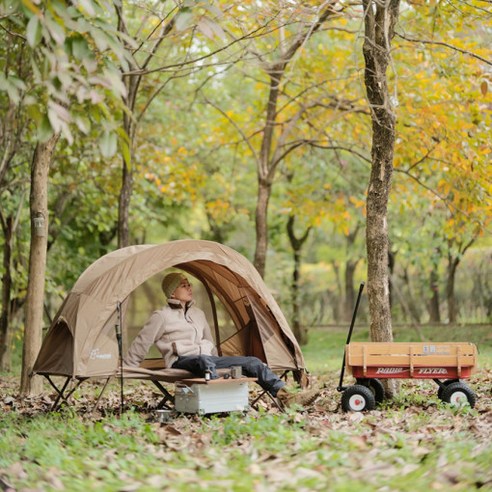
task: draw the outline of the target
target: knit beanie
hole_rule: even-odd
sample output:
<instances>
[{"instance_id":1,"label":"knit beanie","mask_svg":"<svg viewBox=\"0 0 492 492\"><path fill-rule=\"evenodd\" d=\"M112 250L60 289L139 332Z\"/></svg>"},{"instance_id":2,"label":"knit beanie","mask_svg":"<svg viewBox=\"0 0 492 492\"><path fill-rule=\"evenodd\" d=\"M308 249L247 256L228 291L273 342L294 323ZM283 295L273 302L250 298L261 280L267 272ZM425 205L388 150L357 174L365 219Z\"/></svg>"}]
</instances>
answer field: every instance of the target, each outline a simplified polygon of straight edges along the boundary
<instances>
[{"instance_id":1,"label":"knit beanie","mask_svg":"<svg viewBox=\"0 0 492 492\"><path fill-rule=\"evenodd\" d=\"M161 286L164 293L168 299L171 298L172 295L181 282L182 280L186 280L186 276L181 273L174 272L167 275L163 278Z\"/></svg>"}]
</instances>

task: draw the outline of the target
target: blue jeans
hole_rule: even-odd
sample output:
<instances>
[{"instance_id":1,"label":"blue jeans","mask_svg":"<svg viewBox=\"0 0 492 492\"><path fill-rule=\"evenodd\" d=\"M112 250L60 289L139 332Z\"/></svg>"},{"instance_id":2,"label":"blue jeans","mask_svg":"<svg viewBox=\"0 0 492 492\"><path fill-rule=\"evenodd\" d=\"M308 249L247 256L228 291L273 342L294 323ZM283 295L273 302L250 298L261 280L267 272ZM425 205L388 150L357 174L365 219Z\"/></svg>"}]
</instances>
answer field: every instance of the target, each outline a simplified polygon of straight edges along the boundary
<instances>
[{"instance_id":1,"label":"blue jeans","mask_svg":"<svg viewBox=\"0 0 492 492\"><path fill-rule=\"evenodd\" d=\"M229 368L233 366L242 366L242 372L245 376L257 378L257 381L260 386L274 396L285 384L269 367L256 357L248 356L219 356L198 355L194 356L181 356L173 363L172 367L187 370L203 378L206 371L210 371L211 379L217 379L217 374L216 369L220 369Z\"/></svg>"}]
</instances>

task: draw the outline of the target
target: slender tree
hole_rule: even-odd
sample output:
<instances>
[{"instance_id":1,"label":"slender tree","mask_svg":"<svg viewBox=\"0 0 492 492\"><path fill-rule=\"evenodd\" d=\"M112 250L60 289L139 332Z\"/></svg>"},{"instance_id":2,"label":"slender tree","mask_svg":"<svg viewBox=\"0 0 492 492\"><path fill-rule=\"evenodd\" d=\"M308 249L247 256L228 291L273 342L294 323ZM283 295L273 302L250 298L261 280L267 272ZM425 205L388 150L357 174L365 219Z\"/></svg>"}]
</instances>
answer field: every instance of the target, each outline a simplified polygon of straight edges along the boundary
<instances>
[{"instance_id":1,"label":"slender tree","mask_svg":"<svg viewBox=\"0 0 492 492\"><path fill-rule=\"evenodd\" d=\"M3 152L0 173L3 178L18 156L22 145L29 146L34 142L32 153L30 202L31 236L29 263L29 274L25 307L23 360L21 383L21 394L36 392L39 386L30 376L41 341L42 335L48 231L48 179L50 166L58 140L63 137L70 146L74 141L73 132L88 132L93 122L100 122L104 114L106 122L111 119L106 102L117 101L124 89L114 66L114 60L129 57L107 23L107 7L94 0L69 7L62 1L47 1L40 4L26 0L22 4L10 3L6 9L0 5L0 22L3 34L12 44L12 50L18 50L20 64L9 64L3 70L0 91L6 93L12 106L29 122L25 133L20 134L16 124L8 127L10 133L4 141L15 142Z\"/></svg>"},{"instance_id":2,"label":"slender tree","mask_svg":"<svg viewBox=\"0 0 492 492\"><path fill-rule=\"evenodd\" d=\"M371 108L372 128L371 171L367 197L367 211L366 242L368 265L368 294L371 323L370 328L372 341L391 341L393 336L389 292L388 251L388 232L387 209L392 177L395 139L395 125L396 119L388 87L387 70L391 60L391 43L394 33L394 27L399 15L399 0L363 0L365 36L363 47L365 66L364 77L367 95Z\"/></svg>"},{"instance_id":3,"label":"slender tree","mask_svg":"<svg viewBox=\"0 0 492 492\"><path fill-rule=\"evenodd\" d=\"M301 322L301 314L299 295L299 287L301 263L301 253L303 245L307 240L312 229L311 226L306 227L300 235L297 235L295 229L295 215L291 214L287 221L287 233L292 250L294 267L293 268L291 287L292 309L292 326L294 334L301 345L306 344L308 340L308 333L306 328Z\"/></svg>"},{"instance_id":4,"label":"slender tree","mask_svg":"<svg viewBox=\"0 0 492 492\"><path fill-rule=\"evenodd\" d=\"M285 127L281 135L275 140L274 131L278 124L279 108L279 97L281 93L281 86L289 64L302 46L328 19L336 13L334 6L335 2L326 2L325 6L314 23L309 25L296 36L291 43L281 47L279 58L266 66L265 70L269 79L269 86L264 124L261 134L261 144L257 162L258 191L255 215L256 243L254 265L262 277L265 273L268 239L268 208L277 169L287 154L299 146L299 142L286 147L286 141L305 112L306 108L302 108Z\"/></svg>"},{"instance_id":5,"label":"slender tree","mask_svg":"<svg viewBox=\"0 0 492 492\"><path fill-rule=\"evenodd\" d=\"M149 36L150 42L150 47L136 38L133 39L135 46L139 46L134 55L145 45L148 50L140 64L137 61L136 57L132 57L131 61L122 68L123 78L126 88L126 92L123 99L128 110L122 113L124 133L127 139L123 144L124 151L122 155L122 179L119 197L118 218L118 247L121 248L130 245L129 219L131 198L133 189L133 167L135 139L138 120L142 115L136 115L135 110L140 87L145 73L157 52L159 47L173 28L175 23L175 15L168 21L160 20L158 28L153 30L158 32L156 37ZM127 27L127 19L121 2L113 2L117 15L117 28L128 40L133 38ZM137 33L146 32L144 24L150 20L145 15ZM148 103L143 106L145 111L148 107Z\"/></svg>"},{"instance_id":6,"label":"slender tree","mask_svg":"<svg viewBox=\"0 0 492 492\"><path fill-rule=\"evenodd\" d=\"M219 24L222 14L221 10L215 4L203 2L185 2L177 7L163 2L151 9L144 3L140 5L129 2L113 1L117 17L117 29L126 40L132 40L128 47L133 47L133 56L130 62L121 67L126 93L123 98L127 111L122 113L122 126L124 130L125 139L120 141L122 150L122 175L118 211L118 248L128 246L131 242L131 233L129 223L131 211L131 201L134 185L134 167L139 164L136 160L136 143L139 126L145 115L171 81L176 78L188 78L208 59L214 64L218 54L238 41L223 42L226 37ZM202 37L220 40L220 45L211 50ZM135 29L134 23L137 17L143 19ZM137 10L142 15L134 15Z\"/></svg>"},{"instance_id":7,"label":"slender tree","mask_svg":"<svg viewBox=\"0 0 492 492\"><path fill-rule=\"evenodd\" d=\"M259 101L257 91L252 95L252 99L248 102L248 108L261 106L261 111L252 124L250 119L244 120L240 114L233 116L229 108L222 107L205 97L206 101L218 110L246 145L256 165L257 192L254 215L255 219L255 249L253 262L260 275L265 275L269 233L268 216L270 200L279 168L289 155L300 147L308 144L308 139L301 138L298 127L303 124L309 112L319 108L331 106L319 94L315 101L313 94L322 86L321 82L308 82L307 86L300 89L297 83L291 83L297 74L302 73L302 69L295 65L296 58L311 38L330 19L341 13L336 8L337 0L329 0L316 8L292 8L292 4L276 6L275 13L262 11L260 17L270 16L275 22L269 21L257 29L262 35L257 47L249 46L245 50L247 62L241 67L247 74L248 79L266 86L263 101ZM339 108L333 103L332 109ZM238 19L239 24L245 19ZM247 20L251 21L251 13Z\"/></svg>"},{"instance_id":8,"label":"slender tree","mask_svg":"<svg viewBox=\"0 0 492 492\"><path fill-rule=\"evenodd\" d=\"M21 378L21 394L27 394L41 391L41 382L31 377L32 368L40 348L42 340L42 328L44 293L48 229L48 173L59 134L55 134L43 143L38 143L34 152L31 173L30 209L31 219L31 234L28 284L26 302L22 373Z\"/></svg>"},{"instance_id":9,"label":"slender tree","mask_svg":"<svg viewBox=\"0 0 492 492\"><path fill-rule=\"evenodd\" d=\"M11 309L11 294L12 284L11 265L13 233L15 229L13 216L4 216L0 209L0 223L4 234L3 257L3 268L1 305L0 320L0 370L10 370L10 359L9 354L11 331L9 328L9 321Z\"/></svg>"}]
</instances>

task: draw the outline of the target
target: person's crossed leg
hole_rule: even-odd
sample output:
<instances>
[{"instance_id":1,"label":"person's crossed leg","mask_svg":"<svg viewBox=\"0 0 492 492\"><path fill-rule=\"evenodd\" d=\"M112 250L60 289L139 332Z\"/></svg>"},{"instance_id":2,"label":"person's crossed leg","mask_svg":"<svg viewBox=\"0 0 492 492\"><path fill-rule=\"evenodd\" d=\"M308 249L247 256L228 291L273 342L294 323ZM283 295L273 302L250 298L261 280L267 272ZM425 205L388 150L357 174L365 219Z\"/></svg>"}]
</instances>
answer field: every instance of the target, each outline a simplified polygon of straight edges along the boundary
<instances>
[{"instance_id":1,"label":"person's crossed leg","mask_svg":"<svg viewBox=\"0 0 492 492\"><path fill-rule=\"evenodd\" d=\"M319 394L319 390L309 390L294 394L290 393L285 387L286 383L279 378L271 369L258 358L251 356L221 356L196 355L192 356L181 356L173 363L172 367L187 370L203 378L208 371L210 375L210 379L218 379L217 369L226 369L235 366L241 366L243 374L248 377L256 378L259 385L274 397L278 398L284 406L290 406L294 404L305 406L311 404Z\"/></svg>"}]
</instances>

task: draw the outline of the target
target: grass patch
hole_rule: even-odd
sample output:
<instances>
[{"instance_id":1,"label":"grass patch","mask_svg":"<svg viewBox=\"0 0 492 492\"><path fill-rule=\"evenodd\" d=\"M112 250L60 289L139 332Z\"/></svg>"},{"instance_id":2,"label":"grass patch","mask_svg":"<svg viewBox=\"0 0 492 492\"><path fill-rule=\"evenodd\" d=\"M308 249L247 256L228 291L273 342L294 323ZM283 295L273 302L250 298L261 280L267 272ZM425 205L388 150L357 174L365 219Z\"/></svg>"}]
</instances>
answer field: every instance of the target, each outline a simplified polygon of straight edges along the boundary
<instances>
[{"instance_id":1,"label":"grass patch","mask_svg":"<svg viewBox=\"0 0 492 492\"><path fill-rule=\"evenodd\" d=\"M390 411L384 416L380 413L371 414L355 420L345 415L297 415L250 414L244 417L234 414L221 418L180 419L179 423L163 426L147 422L143 416L129 411L121 419L109 418L99 422L90 422L80 418L61 414L45 415L23 420L13 414L2 423L2 433L8 436L0 452L1 476L19 490L65 490L82 491L87 489L110 490L205 490L241 491L264 490L374 491L382 489L408 491L438 488L438 483L454 490L477 490L492 484L489 466L492 457L490 444L473 436L468 422L470 414L451 414L435 409L432 423L414 414ZM462 430L455 432L456 425L460 425Z\"/></svg>"}]
</instances>

